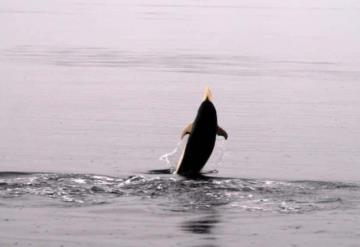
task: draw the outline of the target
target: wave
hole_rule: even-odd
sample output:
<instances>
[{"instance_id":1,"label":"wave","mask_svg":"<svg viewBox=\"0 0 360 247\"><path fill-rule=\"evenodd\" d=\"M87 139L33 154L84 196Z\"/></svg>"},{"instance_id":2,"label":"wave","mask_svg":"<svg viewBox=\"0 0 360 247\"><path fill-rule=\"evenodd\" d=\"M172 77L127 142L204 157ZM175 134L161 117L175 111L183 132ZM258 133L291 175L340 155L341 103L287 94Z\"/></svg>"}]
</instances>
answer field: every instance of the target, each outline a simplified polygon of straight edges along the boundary
<instances>
[{"instance_id":1,"label":"wave","mask_svg":"<svg viewBox=\"0 0 360 247\"><path fill-rule=\"evenodd\" d=\"M0 195L2 207L27 207L50 206L74 207L113 203L122 203L132 199L157 204L165 210L178 211L185 211L218 207L225 207L249 212L303 213L321 210L343 209L356 207L360 201L360 184L339 182L309 181L286 181L234 178L208 177L204 179L187 179L174 175L164 175L154 174L136 175L124 178L90 174L31 173L13 172L0 172Z\"/></svg>"}]
</instances>

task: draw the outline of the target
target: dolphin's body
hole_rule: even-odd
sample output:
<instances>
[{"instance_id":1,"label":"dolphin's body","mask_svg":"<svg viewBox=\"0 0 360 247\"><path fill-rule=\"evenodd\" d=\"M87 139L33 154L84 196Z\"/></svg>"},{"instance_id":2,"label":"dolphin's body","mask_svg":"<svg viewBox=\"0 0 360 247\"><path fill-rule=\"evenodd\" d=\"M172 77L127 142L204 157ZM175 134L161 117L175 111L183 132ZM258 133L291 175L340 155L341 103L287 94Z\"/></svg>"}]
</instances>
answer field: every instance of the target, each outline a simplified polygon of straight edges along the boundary
<instances>
[{"instance_id":1,"label":"dolphin's body","mask_svg":"<svg viewBox=\"0 0 360 247\"><path fill-rule=\"evenodd\" d=\"M217 134L222 136L227 140L227 134L217 123L217 115L215 107L211 101L212 97L210 89L206 88L204 100L200 106L194 122L187 127L183 132L181 137L183 138L186 134L190 135L181 158L178 163L176 171L177 174L187 177L192 177L199 176L201 170L205 165L211 154L214 148Z\"/></svg>"}]
</instances>

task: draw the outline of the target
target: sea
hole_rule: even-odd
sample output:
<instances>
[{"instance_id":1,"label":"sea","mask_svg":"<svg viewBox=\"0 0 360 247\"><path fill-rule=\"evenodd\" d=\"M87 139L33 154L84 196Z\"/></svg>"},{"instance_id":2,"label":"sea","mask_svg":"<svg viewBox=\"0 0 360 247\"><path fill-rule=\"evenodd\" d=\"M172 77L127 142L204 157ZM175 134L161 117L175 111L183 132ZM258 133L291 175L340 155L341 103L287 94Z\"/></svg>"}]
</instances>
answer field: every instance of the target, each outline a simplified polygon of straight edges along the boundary
<instances>
[{"instance_id":1,"label":"sea","mask_svg":"<svg viewBox=\"0 0 360 247\"><path fill-rule=\"evenodd\" d=\"M180 1L162 0L0 0L0 246L192 246L196 247L239 246L299 246L360 247L360 3L354 0L184 0ZM200 178L185 178L173 173L187 141L180 138L182 130L194 120L206 86L211 88L220 126L228 132L228 141L218 136L214 151Z\"/></svg>"}]
</instances>

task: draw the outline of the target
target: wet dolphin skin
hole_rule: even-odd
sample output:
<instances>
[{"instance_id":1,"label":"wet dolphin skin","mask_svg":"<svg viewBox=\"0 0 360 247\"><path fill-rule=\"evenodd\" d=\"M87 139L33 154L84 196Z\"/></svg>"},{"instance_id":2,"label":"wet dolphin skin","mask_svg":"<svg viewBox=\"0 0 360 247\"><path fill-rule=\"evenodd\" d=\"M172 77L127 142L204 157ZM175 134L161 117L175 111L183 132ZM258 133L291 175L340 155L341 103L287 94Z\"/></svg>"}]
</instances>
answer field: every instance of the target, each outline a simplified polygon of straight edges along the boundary
<instances>
[{"instance_id":1,"label":"wet dolphin skin","mask_svg":"<svg viewBox=\"0 0 360 247\"><path fill-rule=\"evenodd\" d=\"M201 104L199 108L194 122L186 127L181 136L182 138L189 133L189 137L182 155L178 163L176 171L177 174L187 177L191 177L200 175L200 170L204 167L210 156L214 148L216 139L216 135L220 135L227 139L228 135L217 123L217 115L215 107L212 101L212 95L210 89L206 87L204 100Z\"/></svg>"}]
</instances>

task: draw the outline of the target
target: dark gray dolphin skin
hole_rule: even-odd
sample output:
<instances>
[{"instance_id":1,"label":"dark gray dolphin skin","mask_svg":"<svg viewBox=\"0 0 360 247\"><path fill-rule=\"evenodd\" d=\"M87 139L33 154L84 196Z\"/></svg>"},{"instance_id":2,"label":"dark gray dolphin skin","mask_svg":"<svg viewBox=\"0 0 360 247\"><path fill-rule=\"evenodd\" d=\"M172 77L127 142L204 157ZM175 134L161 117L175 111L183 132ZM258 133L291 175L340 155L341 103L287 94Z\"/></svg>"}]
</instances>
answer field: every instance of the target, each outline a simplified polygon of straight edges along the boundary
<instances>
[{"instance_id":1,"label":"dark gray dolphin skin","mask_svg":"<svg viewBox=\"0 0 360 247\"><path fill-rule=\"evenodd\" d=\"M217 123L217 115L215 107L212 102L212 95L210 89L206 87L204 100L201 104L199 108L194 122L185 128L181 136L182 139L186 134L190 134L182 155L177 166L176 173L185 177L192 177L201 176L200 172L208 160L214 148L216 139L216 135L220 135L227 139L228 135Z\"/></svg>"}]
</instances>

